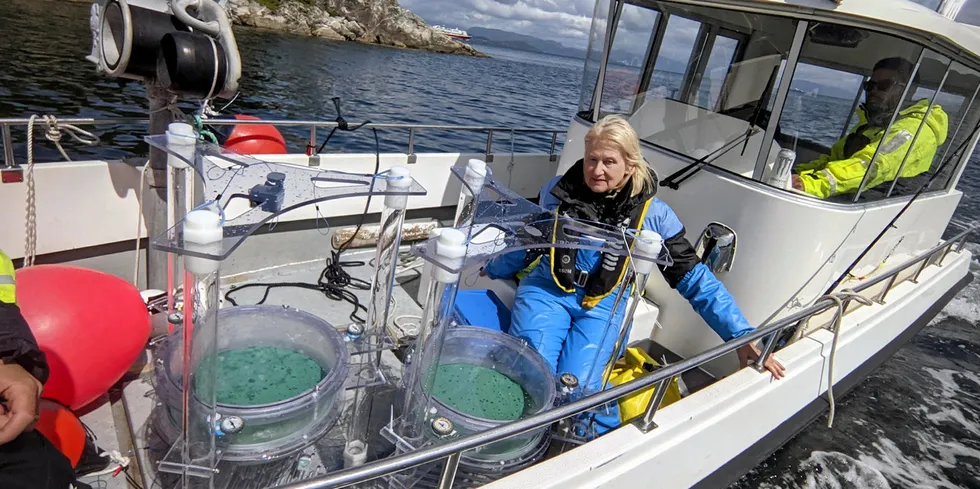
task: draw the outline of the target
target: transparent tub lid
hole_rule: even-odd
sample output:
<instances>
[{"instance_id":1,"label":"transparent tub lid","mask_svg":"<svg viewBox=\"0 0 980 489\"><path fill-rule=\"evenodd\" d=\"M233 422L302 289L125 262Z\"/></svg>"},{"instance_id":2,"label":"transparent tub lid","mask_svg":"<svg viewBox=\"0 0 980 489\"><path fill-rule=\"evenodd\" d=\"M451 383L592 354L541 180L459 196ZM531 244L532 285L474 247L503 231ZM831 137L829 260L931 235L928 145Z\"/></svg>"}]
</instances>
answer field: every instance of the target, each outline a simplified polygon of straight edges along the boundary
<instances>
[{"instance_id":1,"label":"transparent tub lid","mask_svg":"<svg viewBox=\"0 0 980 489\"><path fill-rule=\"evenodd\" d=\"M152 239L151 244L154 248L174 253L218 260L226 258L252 233L279 215L301 207L329 200L351 197L396 195L419 196L426 194L426 190L414 179L409 187L396 188L388 186L389 173L385 172L375 175L318 169L265 161L227 149L209 142L197 141L193 161L168 148L166 134L144 137L149 144L179 158L191 166L203 180L204 186L203 206L221 213L224 227L224 238L220 246L204 251L185 248L182 234L183 220L163 234ZM225 210L237 200L248 206L247 210L233 217L226 216Z\"/></svg>"},{"instance_id":2,"label":"transparent tub lid","mask_svg":"<svg viewBox=\"0 0 980 489\"><path fill-rule=\"evenodd\" d=\"M640 239L638 230L617 227L596 222L565 217L556 217L554 213L526 199L501 184L489 172L479 194L467 185L464 178L466 167L458 166L451 169L453 173L477 197L472 224L458 228L467 238L466 255L461 259L445 259L435 254L435 245L439 238L433 237L415 246L412 252L450 272L457 273L470 268L483 265L496 256L519 250L541 250L545 252L551 248L566 248L592 250L619 256L629 256L633 261L644 260L665 266L672 266L673 262L666 248L661 246L657 256L643 255L630 246L634 239Z\"/></svg>"}]
</instances>

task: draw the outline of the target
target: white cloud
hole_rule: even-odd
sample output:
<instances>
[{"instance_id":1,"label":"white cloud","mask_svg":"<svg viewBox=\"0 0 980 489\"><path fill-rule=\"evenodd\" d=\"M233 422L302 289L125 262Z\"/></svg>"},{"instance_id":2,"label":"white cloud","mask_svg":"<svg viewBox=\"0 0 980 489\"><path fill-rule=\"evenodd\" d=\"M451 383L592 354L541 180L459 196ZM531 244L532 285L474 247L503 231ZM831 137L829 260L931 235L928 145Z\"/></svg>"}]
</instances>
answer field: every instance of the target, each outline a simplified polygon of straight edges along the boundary
<instances>
[{"instance_id":1,"label":"white cloud","mask_svg":"<svg viewBox=\"0 0 980 489\"><path fill-rule=\"evenodd\" d=\"M401 0L401 5L414 12L431 24L441 24L466 29L474 27L496 28L560 42L567 45L584 49L591 26L592 12L595 4L594 0L573 0L569 1L553 0Z\"/></svg>"}]
</instances>

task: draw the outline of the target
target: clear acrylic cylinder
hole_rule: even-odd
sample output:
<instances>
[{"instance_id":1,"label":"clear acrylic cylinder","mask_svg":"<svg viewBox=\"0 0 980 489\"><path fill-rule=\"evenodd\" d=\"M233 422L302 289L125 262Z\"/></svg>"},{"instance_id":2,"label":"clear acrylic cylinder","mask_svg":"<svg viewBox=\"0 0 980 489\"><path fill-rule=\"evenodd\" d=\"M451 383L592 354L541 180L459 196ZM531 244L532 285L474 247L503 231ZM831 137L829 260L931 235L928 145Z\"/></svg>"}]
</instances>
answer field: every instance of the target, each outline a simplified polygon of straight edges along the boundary
<instances>
[{"instance_id":1,"label":"clear acrylic cylinder","mask_svg":"<svg viewBox=\"0 0 980 489\"><path fill-rule=\"evenodd\" d=\"M167 229L173 229L176 224L182 221L188 212L196 207L199 198L195 193L195 171L188 162L194 161L197 138L191 125L184 123L171 123L166 133L167 153ZM183 269L182 261L172 253L168 253L167 298L168 296L167 310L168 314L175 312L176 301L175 296L177 290L182 285Z\"/></svg>"},{"instance_id":2,"label":"clear acrylic cylinder","mask_svg":"<svg viewBox=\"0 0 980 489\"><path fill-rule=\"evenodd\" d=\"M460 196L454 221L454 227L459 229L466 228L473 224L474 219L479 201L479 197L483 189L488 172L485 161L477 159L468 160L462 182L462 186Z\"/></svg>"},{"instance_id":3,"label":"clear acrylic cylinder","mask_svg":"<svg viewBox=\"0 0 980 489\"><path fill-rule=\"evenodd\" d=\"M225 421L216 418L216 389L217 317L220 296L219 261L191 256L184 256L183 310L180 334L181 347L180 364L177 371L182 385L180 427L180 437L160 464L160 471L179 474L181 488L211 488L218 460L215 442L215 432ZM221 216L209 210L202 209L190 212L185 217L182 231L184 243L188 250L207 252L219 247L223 236Z\"/></svg>"},{"instance_id":4,"label":"clear acrylic cylinder","mask_svg":"<svg viewBox=\"0 0 980 489\"><path fill-rule=\"evenodd\" d=\"M372 280L370 297L367 306L367 321L361 336L355 339L355 347L360 353L356 355L354 367L359 381L366 376L375 378L380 365L383 339L388 326L399 250L407 205L407 195L387 195L383 209L375 256L375 272ZM345 450L345 466L358 466L366 461L369 419L372 409L372 397L368 387L357 388L354 394L353 413L347 432L347 446ZM400 166L393 166L385 179L386 190L406 191L413 182L408 169Z\"/></svg>"},{"instance_id":5,"label":"clear acrylic cylinder","mask_svg":"<svg viewBox=\"0 0 980 489\"><path fill-rule=\"evenodd\" d=\"M432 421L427 415L431 393L435 382L435 374L439 365L446 332L449 326L460 275L436 265L432 270L419 332L414 350L411 354L406 367L404 408L403 416L398 430L401 437L419 447L426 432L426 425ZM445 229L440 234L436 244L436 254L450 268L455 268L464 256L466 249L464 233L456 229Z\"/></svg>"}]
</instances>

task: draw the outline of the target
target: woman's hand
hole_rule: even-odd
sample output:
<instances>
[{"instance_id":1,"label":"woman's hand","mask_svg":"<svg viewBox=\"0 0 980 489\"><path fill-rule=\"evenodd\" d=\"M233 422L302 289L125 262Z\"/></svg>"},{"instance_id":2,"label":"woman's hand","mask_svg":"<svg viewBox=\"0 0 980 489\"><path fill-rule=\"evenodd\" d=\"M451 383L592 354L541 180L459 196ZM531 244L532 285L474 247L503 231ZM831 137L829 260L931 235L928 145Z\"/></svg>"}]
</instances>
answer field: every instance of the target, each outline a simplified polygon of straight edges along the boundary
<instances>
[{"instance_id":1,"label":"woman's hand","mask_svg":"<svg viewBox=\"0 0 980 489\"><path fill-rule=\"evenodd\" d=\"M42 383L16 363L7 365L0 362L0 396L5 402L6 406L0 405L0 445L10 442L21 434L33 429L38 418L39 400L42 389Z\"/></svg>"},{"instance_id":2,"label":"woman's hand","mask_svg":"<svg viewBox=\"0 0 980 489\"><path fill-rule=\"evenodd\" d=\"M742 346L736 350L739 360L740 368L747 367L750 361L757 362L761 355L761 351L752 343ZM765 364L765 368L772 374L775 379L781 379L785 374L785 368L770 354Z\"/></svg>"}]
</instances>

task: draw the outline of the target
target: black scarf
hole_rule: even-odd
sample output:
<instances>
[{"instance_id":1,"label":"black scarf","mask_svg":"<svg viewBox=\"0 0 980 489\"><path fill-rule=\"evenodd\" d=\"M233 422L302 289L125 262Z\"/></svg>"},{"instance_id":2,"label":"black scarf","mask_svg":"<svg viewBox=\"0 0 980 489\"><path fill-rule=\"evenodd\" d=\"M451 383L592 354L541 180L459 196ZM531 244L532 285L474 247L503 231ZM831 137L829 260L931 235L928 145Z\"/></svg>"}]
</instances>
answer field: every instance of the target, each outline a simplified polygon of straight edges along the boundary
<instances>
[{"instance_id":1,"label":"black scarf","mask_svg":"<svg viewBox=\"0 0 980 489\"><path fill-rule=\"evenodd\" d=\"M641 228L648 207L656 192L657 184L655 176L651 185L646 185L637 196L631 196L631 180L616 192L597 194L588 187L584 179L584 160L579 160L568 170L550 192L560 201L555 217L566 217L597 222L614 227L624 227L636 230ZM628 257L604 253L600 259L603 265L596 273L588 274L583 283L582 274L575 269L577 250L570 248L551 248L552 276L560 288L567 292L574 292L576 286L583 286L586 293L581 305L587 308L594 307L600 300L609 295L622 280L628 261ZM552 237L554 243L579 241L574 237L566 236L556 222Z\"/></svg>"}]
</instances>

